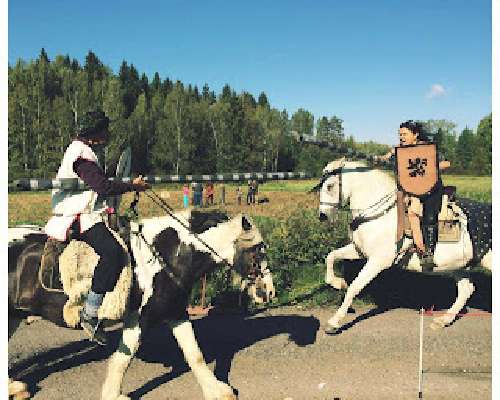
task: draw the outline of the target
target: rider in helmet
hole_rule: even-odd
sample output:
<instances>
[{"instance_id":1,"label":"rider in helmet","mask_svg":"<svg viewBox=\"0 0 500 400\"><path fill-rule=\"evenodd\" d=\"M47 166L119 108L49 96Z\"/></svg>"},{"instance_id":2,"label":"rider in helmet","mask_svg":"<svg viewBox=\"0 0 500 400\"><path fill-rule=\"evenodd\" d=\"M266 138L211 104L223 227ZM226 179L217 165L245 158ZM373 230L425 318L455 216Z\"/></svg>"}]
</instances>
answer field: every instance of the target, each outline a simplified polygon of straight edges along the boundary
<instances>
[{"instance_id":1,"label":"rider in helmet","mask_svg":"<svg viewBox=\"0 0 500 400\"><path fill-rule=\"evenodd\" d=\"M437 230L436 221L441 202L442 188L441 178L439 178L436 188L428 195L421 199L418 197L409 195L405 198L408 205L408 216L415 246L424 263L432 263L433 253L437 240ZM422 123L411 120L400 123L399 132L400 146L406 146L418 144L431 143L432 139L425 130ZM450 167L450 162L439 156L439 169L442 170ZM394 158L395 148L379 159L388 161L387 160ZM424 228L425 244L421 228L421 221Z\"/></svg>"},{"instance_id":2,"label":"rider in helmet","mask_svg":"<svg viewBox=\"0 0 500 400\"><path fill-rule=\"evenodd\" d=\"M106 337L97 316L98 309L102 303L105 293L113 290L125 263L126 253L103 222L103 215L106 210L105 197L133 191L145 191L149 186L141 177L135 178L132 183L112 181L106 177L96 154L99 148L105 145L109 139L109 118L101 111L91 111L86 113L78 120L77 135L65 151L56 179L79 178L89 187L80 191L59 189L54 190L52 194L52 206L53 214L46 225L45 230L48 236L61 241L69 240L68 234L71 230L80 241L87 243L99 257L94 273L92 284L80 316L82 327L91 339L102 345L106 344Z\"/></svg>"}]
</instances>

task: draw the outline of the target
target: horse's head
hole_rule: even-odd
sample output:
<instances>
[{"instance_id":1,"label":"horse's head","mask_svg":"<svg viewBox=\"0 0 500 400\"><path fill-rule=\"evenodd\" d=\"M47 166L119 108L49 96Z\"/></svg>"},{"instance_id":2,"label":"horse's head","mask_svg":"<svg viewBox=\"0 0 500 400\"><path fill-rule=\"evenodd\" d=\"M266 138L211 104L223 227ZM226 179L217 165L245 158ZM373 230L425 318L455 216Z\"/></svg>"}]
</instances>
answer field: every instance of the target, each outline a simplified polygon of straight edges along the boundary
<instances>
[{"instance_id":1,"label":"horse's head","mask_svg":"<svg viewBox=\"0 0 500 400\"><path fill-rule=\"evenodd\" d=\"M234 218L236 229L236 237L234 241L234 251L233 264L236 272L240 274L242 278L246 278L253 288L247 292L252 294L253 300L257 303L264 303L269 301L275 297L275 293L271 271L267 267L266 250L266 246L258 229L250 217L243 214L239 214Z\"/></svg>"},{"instance_id":2,"label":"horse's head","mask_svg":"<svg viewBox=\"0 0 500 400\"><path fill-rule=\"evenodd\" d=\"M342 185L341 172L346 162L344 157L342 158L331 162L323 169L323 173L320 182L310 191L320 191L320 196L319 217L321 221L327 221L331 222L333 220L336 210L341 206L342 200Z\"/></svg>"}]
</instances>

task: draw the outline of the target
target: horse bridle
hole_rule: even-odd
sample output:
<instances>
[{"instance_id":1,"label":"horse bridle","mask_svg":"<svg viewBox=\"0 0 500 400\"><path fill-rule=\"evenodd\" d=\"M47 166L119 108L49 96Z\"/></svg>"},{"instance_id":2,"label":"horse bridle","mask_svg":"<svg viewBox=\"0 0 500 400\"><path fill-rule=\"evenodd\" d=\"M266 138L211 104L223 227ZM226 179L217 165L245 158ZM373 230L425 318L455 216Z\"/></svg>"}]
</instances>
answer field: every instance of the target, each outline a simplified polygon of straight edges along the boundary
<instances>
[{"instance_id":1,"label":"horse bridle","mask_svg":"<svg viewBox=\"0 0 500 400\"><path fill-rule=\"evenodd\" d=\"M234 269L234 264L230 262L221 256L209 245L190 229L189 225L175 216L173 208L155 192L151 189L148 190L154 195L146 193L151 200L185 228L191 234L213 254L221 260L221 263L229 269ZM162 267L167 273L167 274L178 287L186 291L182 283L170 268L159 252L155 249L153 245L147 241L142 232L142 224L140 224L137 232L132 232L141 238L152 254L152 258L157 259ZM263 258L261 249L265 248L265 243L262 241L260 242L248 247L243 247L245 252L249 250L253 261L252 265L248 270L248 275L252 274L258 269L260 273L260 262ZM137 204L139 200L139 193L136 192L130 207L136 217L138 217ZM234 245L236 247L238 242L244 241L244 239L236 239Z\"/></svg>"},{"instance_id":2,"label":"horse bridle","mask_svg":"<svg viewBox=\"0 0 500 400\"><path fill-rule=\"evenodd\" d=\"M342 172L350 172L371 170L369 167L361 167L345 169L341 165L339 168L323 173L319 183L309 191L309 193L318 191L322 187L326 180L332 176L339 175L339 199L338 203L320 201L320 205L330 206L336 209L342 208L343 204L342 187ZM354 231L362 224L378 218L384 215L397 204L395 200L385 209L374 215L370 216L363 215L363 213L354 218L350 225L351 231ZM365 209L364 211L368 210L383 203L389 199L394 192L390 192L376 202Z\"/></svg>"},{"instance_id":3,"label":"horse bridle","mask_svg":"<svg viewBox=\"0 0 500 400\"><path fill-rule=\"evenodd\" d=\"M321 178L319 183L308 192L310 193L315 192L320 190L323 185L330 177L338 175L339 177L339 199L337 203L328 202L320 201L320 205L324 205L333 207L333 208L337 209L342 207L342 202L343 198L342 193L342 171L343 167L341 166L333 170L324 172Z\"/></svg>"}]
</instances>

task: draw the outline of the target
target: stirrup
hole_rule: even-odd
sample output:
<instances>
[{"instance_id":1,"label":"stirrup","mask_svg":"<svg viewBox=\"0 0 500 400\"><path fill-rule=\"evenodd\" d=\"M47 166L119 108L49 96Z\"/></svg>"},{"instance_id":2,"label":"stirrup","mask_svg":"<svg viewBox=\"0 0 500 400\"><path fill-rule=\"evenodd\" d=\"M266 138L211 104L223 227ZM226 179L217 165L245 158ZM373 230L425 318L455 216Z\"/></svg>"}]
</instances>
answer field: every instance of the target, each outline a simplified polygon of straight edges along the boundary
<instances>
[{"instance_id":1,"label":"stirrup","mask_svg":"<svg viewBox=\"0 0 500 400\"><path fill-rule=\"evenodd\" d=\"M433 261L434 255L433 253L427 250L423 253L417 252L423 272L432 272L435 266L434 259Z\"/></svg>"},{"instance_id":2,"label":"stirrup","mask_svg":"<svg viewBox=\"0 0 500 400\"><path fill-rule=\"evenodd\" d=\"M89 317L85 312L83 308L80 312L80 324L82 328L89 337L90 340L95 342L103 346L107 345L107 338L102 326L102 320L100 320L96 317Z\"/></svg>"}]
</instances>

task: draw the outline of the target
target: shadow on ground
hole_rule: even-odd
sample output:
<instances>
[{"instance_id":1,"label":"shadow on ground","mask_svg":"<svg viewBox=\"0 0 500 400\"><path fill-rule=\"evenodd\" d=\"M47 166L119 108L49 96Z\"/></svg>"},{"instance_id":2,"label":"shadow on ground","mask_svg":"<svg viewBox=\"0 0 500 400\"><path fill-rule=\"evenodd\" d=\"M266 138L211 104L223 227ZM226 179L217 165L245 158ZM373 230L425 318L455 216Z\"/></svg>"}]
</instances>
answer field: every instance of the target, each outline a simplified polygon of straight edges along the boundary
<instances>
[{"instance_id":1,"label":"shadow on ground","mask_svg":"<svg viewBox=\"0 0 500 400\"><path fill-rule=\"evenodd\" d=\"M463 278L467 278L475 285L475 291L467 303L467 306L491 312L492 308L492 283L491 274L475 270L469 271L455 271L451 273L422 273L394 267L380 273L360 294L381 308L386 310L398 308L420 309L420 308L440 310L449 308L455 300L457 295L457 282ZM363 261L343 262L343 276L350 285L365 263Z\"/></svg>"},{"instance_id":2,"label":"shadow on ground","mask_svg":"<svg viewBox=\"0 0 500 400\"><path fill-rule=\"evenodd\" d=\"M204 318L192 321L200 347L208 363L215 361L215 373L218 379L228 382L232 361L236 353L264 339L283 334L288 335L288 340L299 346L314 344L320 323L316 318L295 315L250 317L243 315L210 315ZM14 365L9 371L9 376L27 383L32 394L39 390L38 383L52 374L92 362L105 360L114 352L120 339L121 331L114 331L109 334L110 344L106 347L97 346L85 340L68 344L36 355ZM180 376L190 370L174 338L166 324L161 324L146 331L137 357L143 361L162 364L171 367L167 373L153 379L128 395L133 399L137 399L167 382Z\"/></svg>"}]
</instances>

